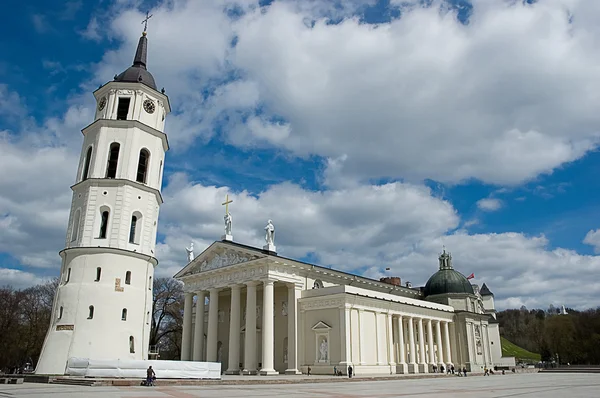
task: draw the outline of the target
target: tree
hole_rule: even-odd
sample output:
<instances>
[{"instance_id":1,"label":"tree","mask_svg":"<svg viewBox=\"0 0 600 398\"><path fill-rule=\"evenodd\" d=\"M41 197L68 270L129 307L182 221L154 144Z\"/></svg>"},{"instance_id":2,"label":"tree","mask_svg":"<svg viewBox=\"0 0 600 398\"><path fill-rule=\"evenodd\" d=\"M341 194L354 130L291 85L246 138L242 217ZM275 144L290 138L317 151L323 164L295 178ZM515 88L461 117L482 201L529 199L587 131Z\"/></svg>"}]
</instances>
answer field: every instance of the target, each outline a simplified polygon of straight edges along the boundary
<instances>
[{"instance_id":1,"label":"tree","mask_svg":"<svg viewBox=\"0 0 600 398\"><path fill-rule=\"evenodd\" d=\"M160 359L179 359L181 351L181 340L183 320L183 311L184 297L182 284L173 278L155 278L153 285L153 307L152 322L149 342L150 346L157 346L160 351Z\"/></svg>"}]
</instances>

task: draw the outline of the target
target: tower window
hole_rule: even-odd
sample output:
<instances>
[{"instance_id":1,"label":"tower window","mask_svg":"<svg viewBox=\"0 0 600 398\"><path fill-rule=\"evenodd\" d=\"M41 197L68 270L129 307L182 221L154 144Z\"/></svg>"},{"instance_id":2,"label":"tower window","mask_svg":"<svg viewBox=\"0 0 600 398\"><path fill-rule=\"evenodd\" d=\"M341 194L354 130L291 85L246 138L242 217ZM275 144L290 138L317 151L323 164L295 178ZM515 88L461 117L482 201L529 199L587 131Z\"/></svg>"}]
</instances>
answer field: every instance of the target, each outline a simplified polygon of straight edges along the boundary
<instances>
[{"instance_id":1,"label":"tower window","mask_svg":"<svg viewBox=\"0 0 600 398\"><path fill-rule=\"evenodd\" d=\"M84 162L84 166L82 176L82 181L85 181L88 177L90 164L92 153L92 147L90 146L87 151L86 156Z\"/></svg>"},{"instance_id":2,"label":"tower window","mask_svg":"<svg viewBox=\"0 0 600 398\"><path fill-rule=\"evenodd\" d=\"M149 324L150 322L150 313L148 310L146 317L146 324Z\"/></svg>"},{"instance_id":3,"label":"tower window","mask_svg":"<svg viewBox=\"0 0 600 398\"><path fill-rule=\"evenodd\" d=\"M127 120L131 98L127 97L122 97L118 99L117 116L117 120Z\"/></svg>"},{"instance_id":4,"label":"tower window","mask_svg":"<svg viewBox=\"0 0 600 398\"><path fill-rule=\"evenodd\" d=\"M63 315L63 306L61 306L59 310L59 314L58 319L61 319Z\"/></svg>"},{"instance_id":5,"label":"tower window","mask_svg":"<svg viewBox=\"0 0 600 398\"><path fill-rule=\"evenodd\" d=\"M121 319L122 321L126 321L127 319L127 310L128 309L124 308L122 310L122 317Z\"/></svg>"},{"instance_id":6,"label":"tower window","mask_svg":"<svg viewBox=\"0 0 600 398\"><path fill-rule=\"evenodd\" d=\"M158 176L159 174L158 180L158 184L160 190L162 178L163 166L163 162L161 159L160 163L159 170Z\"/></svg>"},{"instance_id":7,"label":"tower window","mask_svg":"<svg viewBox=\"0 0 600 398\"><path fill-rule=\"evenodd\" d=\"M150 290L152 289L152 278L151 276L149 277L148 290Z\"/></svg>"},{"instance_id":8,"label":"tower window","mask_svg":"<svg viewBox=\"0 0 600 398\"><path fill-rule=\"evenodd\" d=\"M136 181L142 183L146 183L146 181L148 165L150 154L147 149L142 149L140 152L139 157L137 173Z\"/></svg>"},{"instance_id":9,"label":"tower window","mask_svg":"<svg viewBox=\"0 0 600 398\"><path fill-rule=\"evenodd\" d=\"M135 353L134 338L135 337L131 336L130 335L129 340L130 353Z\"/></svg>"},{"instance_id":10,"label":"tower window","mask_svg":"<svg viewBox=\"0 0 600 398\"><path fill-rule=\"evenodd\" d=\"M109 215L109 211L103 211L101 215L101 223L99 237L101 239L106 239L108 222Z\"/></svg>"},{"instance_id":11,"label":"tower window","mask_svg":"<svg viewBox=\"0 0 600 398\"><path fill-rule=\"evenodd\" d=\"M95 281L98 282L100 281L101 275L101 267L97 267L96 272L96 277Z\"/></svg>"},{"instance_id":12,"label":"tower window","mask_svg":"<svg viewBox=\"0 0 600 398\"><path fill-rule=\"evenodd\" d=\"M131 282L131 271L127 271L126 273L125 284L128 284L128 286Z\"/></svg>"},{"instance_id":13,"label":"tower window","mask_svg":"<svg viewBox=\"0 0 600 398\"><path fill-rule=\"evenodd\" d=\"M66 281L65 279L65 284L69 282L71 274L71 268L68 268L67 272Z\"/></svg>"},{"instance_id":14,"label":"tower window","mask_svg":"<svg viewBox=\"0 0 600 398\"><path fill-rule=\"evenodd\" d=\"M80 221L80 214L81 214L80 210L77 210L75 214L75 215L72 227L72 232L71 241L73 242L77 240L78 236L78 232Z\"/></svg>"},{"instance_id":15,"label":"tower window","mask_svg":"<svg viewBox=\"0 0 600 398\"><path fill-rule=\"evenodd\" d=\"M133 215L131 219L130 233L129 236L129 243L135 243L136 234L137 216Z\"/></svg>"},{"instance_id":16,"label":"tower window","mask_svg":"<svg viewBox=\"0 0 600 398\"><path fill-rule=\"evenodd\" d=\"M95 306L91 305L89 307L89 314L87 319L93 319L94 313L94 307Z\"/></svg>"},{"instance_id":17,"label":"tower window","mask_svg":"<svg viewBox=\"0 0 600 398\"><path fill-rule=\"evenodd\" d=\"M109 155L107 167L106 178L116 178L117 169L120 146L120 143L111 143L109 151Z\"/></svg>"}]
</instances>

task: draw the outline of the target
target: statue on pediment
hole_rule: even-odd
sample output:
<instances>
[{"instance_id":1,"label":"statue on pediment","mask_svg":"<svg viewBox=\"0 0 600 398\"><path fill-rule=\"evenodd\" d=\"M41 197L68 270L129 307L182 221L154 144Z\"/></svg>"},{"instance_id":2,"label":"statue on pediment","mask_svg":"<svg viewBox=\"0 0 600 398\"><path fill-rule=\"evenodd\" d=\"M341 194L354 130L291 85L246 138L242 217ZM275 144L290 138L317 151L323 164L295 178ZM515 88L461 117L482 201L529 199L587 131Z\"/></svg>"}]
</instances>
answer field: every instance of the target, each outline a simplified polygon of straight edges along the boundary
<instances>
[{"instance_id":1,"label":"statue on pediment","mask_svg":"<svg viewBox=\"0 0 600 398\"><path fill-rule=\"evenodd\" d=\"M275 228L272 222L272 220L268 220L267 226L264 228L266 232L265 238L267 245L274 245L274 240Z\"/></svg>"},{"instance_id":2,"label":"statue on pediment","mask_svg":"<svg viewBox=\"0 0 600 398\"><path fill-rule=\"evenodd\" d=\"M191 242L190 247L185 249L187 253L188 262L190 262L194 260L194 244L195 243Z\"/></svg>"},{"instance_id":3,"label":"statue on pediment","mask_svg":"<svg viewBox=\"0 0 600 398\"><path fill-rule=\"evenodd\" d=\"M231 213L228 212L224 217L225 227L225 235L232 235L232 217Z\"/></svg>"}]
</instances>

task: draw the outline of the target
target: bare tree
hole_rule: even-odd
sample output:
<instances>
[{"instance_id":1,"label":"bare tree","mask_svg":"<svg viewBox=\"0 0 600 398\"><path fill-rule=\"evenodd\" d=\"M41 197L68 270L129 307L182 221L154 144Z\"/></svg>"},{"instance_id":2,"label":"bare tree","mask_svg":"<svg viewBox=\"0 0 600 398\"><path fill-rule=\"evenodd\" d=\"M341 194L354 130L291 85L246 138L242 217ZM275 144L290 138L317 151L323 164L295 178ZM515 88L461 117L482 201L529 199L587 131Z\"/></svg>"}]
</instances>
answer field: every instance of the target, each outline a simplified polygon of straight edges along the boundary
<instances>
[{"instance_id":1,"label":"bare tree","mask_svg":"<svg viewBox=\"0 0 600 398\"><path fill-rule=\"evenodd\" d=\"M173 278L155 278L153 285L153 312L151 329L149 342L150 346L158 346L160 350L161 359L179 359L181 350L180 345L182 329L183 319L182 315L184 298L182 284Z\"/></svg>"}]
</instances>

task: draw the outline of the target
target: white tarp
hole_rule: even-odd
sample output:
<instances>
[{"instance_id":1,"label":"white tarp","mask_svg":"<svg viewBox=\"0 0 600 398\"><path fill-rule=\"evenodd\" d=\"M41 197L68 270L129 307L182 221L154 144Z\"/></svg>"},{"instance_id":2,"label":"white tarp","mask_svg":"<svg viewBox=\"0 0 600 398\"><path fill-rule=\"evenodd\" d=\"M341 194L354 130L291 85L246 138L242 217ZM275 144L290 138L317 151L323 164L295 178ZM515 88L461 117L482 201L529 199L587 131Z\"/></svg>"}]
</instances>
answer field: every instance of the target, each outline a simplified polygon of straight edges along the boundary
<instances>
[{"instance_id":1,"label":"white tarp","mask_svg":"<svg viewBox=\"0 0 600 398\"><path fill-rule=\"evenodd\" d=\"M152 366L158 379L176 378L177 379L221 379L221 363L184 361L142 360L96 360L84 358L69 358L67 365L66 374L72 376L89 377L122 378L145 378L147 367Z\"/></svg>"}]
</instances>

